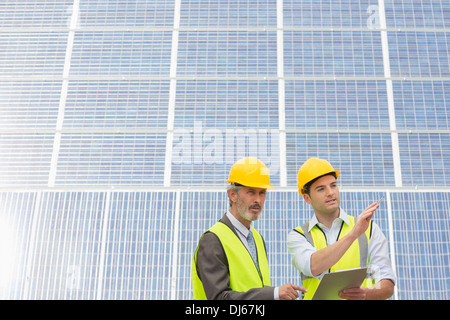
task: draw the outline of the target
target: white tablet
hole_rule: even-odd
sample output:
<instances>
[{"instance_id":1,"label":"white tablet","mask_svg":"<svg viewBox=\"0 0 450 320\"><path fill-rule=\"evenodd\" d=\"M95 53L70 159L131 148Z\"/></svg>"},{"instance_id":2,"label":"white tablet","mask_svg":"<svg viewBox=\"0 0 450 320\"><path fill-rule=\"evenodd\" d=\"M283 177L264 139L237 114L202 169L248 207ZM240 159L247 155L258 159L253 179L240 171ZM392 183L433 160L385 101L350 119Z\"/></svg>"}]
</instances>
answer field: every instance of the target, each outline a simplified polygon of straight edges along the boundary
<instances>
[{"instance_id":1,"label":"white tablet","mask_svg":"<svg viewBox=\"0 0 450 320\"><path fill-rule=\"evenodd\" d=\"M338 271L324 274L320 283L312 299L313 300L340 300L338 294L341 290L345 289L354 288L360 287L367 275L368 267L360 268L342 270Z\"/></svg>"}]
</instances>

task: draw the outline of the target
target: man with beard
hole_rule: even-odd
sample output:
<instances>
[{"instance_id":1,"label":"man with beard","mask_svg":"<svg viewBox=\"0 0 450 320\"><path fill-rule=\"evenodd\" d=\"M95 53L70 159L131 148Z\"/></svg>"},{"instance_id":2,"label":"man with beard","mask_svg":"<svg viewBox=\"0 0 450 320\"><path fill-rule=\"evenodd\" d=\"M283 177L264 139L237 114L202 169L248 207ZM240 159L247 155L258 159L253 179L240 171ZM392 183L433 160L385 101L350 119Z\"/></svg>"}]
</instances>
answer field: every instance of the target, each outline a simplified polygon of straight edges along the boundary
<instances>
[{"instance_id":1,"label":"man with beard","mask_svg":"<svg viewBox=\"0 0 450 320\"><path fill-rule=\"evenodd\" d=\"M218 299L241 300L253 299L262 300L294 300L299 297L297 290L306 291L301 287L290 283L277 287L271 287L267 255L263 237L251 226L252 221L258 220L261 214L266 195L266 189L273 189L270 183L268 168L258 158L248 157L238 161L232 166L227 182L230 183L227 190L231 209L218 222L202 235L194 255L192 267L193 279L193 291L194 299L204 299L213 300Z\"/></svg>"}]
</instances>

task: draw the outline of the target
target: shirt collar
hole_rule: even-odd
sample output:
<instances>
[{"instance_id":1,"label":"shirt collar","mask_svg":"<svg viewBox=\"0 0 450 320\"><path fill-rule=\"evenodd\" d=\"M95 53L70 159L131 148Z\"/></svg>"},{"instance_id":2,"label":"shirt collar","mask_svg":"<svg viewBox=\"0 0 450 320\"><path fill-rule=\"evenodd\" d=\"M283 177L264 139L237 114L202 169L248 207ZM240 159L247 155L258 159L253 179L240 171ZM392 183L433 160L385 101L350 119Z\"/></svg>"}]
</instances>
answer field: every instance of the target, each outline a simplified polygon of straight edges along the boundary
<instances>
[{"instance_id":1,"label":"shirt collar","mask_svg":"<svg viewBox=\"0 0 450 320\"><path fill-rule=\"evenodd\" d=\"M340 214L338 218L336 219L340 219L343 221L348 225L349 225L349 219L347 214L341 207L340 210ZM319 223L315 214L314 215L310 221L309 228L308 227L308 232L310 232L313 227L317 224Z\"/></svg>"},{"instance_id":2,"label":"shirt collar","mask_svg":"<svg viewBox=\"0 0 450 320\"><path fill-rule=\"evenodd\" d=\"M247 238L250 231L237 219L234 217L232 213L228 210L226 214L234 228Z\"/></svg>"}]
</instances>

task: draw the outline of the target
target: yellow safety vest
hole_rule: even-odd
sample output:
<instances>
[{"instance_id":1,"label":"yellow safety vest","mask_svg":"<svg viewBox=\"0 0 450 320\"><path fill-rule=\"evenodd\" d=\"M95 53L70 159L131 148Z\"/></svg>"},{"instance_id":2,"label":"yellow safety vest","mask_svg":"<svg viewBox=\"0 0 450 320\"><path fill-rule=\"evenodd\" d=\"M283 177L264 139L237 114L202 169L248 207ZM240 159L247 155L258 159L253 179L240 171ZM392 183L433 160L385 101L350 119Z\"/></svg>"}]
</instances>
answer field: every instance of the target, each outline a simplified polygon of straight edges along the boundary
<instances>
[{"instance_id":1,"label":"yellow safety vest","mask_svg":"<svg viewBox=\"0 0 450 320\"><path fill-rule=\"evenodd\" d=\"M253 288L270 286L270 276L267 256L261 235L252 227L251 227L257 250L259 269L259 273L249 252L239 238L228 226L221 222L218 222L207 231L217 235L225 252L228 262L230 284L230 288L235 291L245 292ZM192 262L193 294L195 300L207 300L206 295L201 281L197 273L197 258L198 248L197 246Z\"/></svg>"},{"instance_id":2,"label":"yellow safety vest","mask_svg":"<svg viewBox=\"0 0 450 320\"><path fill-rule=\"evenodd\" d=\"M372 221L364 234L362 234L358 239L358 241L354 241L338 262L329 269L328 272L332 272L345 269L364 267L369 264L368 251L368 246L370 238L372 223ZM309 243L319 250L327 247L327 240L324 233L317 224L308 233L309 226L309 222L301 226L294 229L296 231L304 235ZM303 287L309 291L304 295L303 299L310 300L313 296L320 282L320 280L316 278L306 276L302 274L302 279ZM337 241L349 233L355 225L355 218L349 215L349 226L343 221L340 232L336 241ZM374 279L365 279L362 285L364 288L369 288L374 286Z\"/></svg>"}]
</instances>

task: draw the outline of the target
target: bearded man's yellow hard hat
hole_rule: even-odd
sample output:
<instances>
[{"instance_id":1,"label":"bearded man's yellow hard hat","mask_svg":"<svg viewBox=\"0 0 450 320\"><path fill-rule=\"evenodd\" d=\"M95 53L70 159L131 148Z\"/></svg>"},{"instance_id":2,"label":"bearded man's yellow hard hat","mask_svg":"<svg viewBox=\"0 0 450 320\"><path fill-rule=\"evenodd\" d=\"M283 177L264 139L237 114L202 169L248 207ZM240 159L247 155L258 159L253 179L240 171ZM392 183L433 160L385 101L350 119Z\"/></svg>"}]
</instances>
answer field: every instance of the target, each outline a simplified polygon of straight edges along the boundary
<instances>
[{"instance_id":1,"label":"bearded man's yellow hard hat","mask_svg":"<svg viewBox=\"0 0 450 320\"><path fill-rule=\"evenodd\" d=\"M251 187L269 189L274 189L270 183L269 175L269 171L266 165L258 159L254 157L247 157L242 159L241 159L234 163L230 170L229 177L227 181L229 183L239 184L244 186Z\"/></svg>"}]
</instances>

